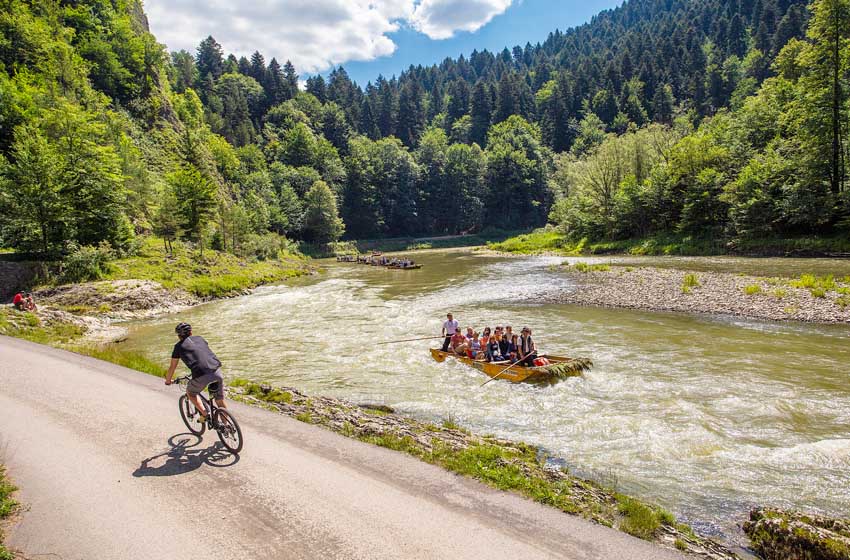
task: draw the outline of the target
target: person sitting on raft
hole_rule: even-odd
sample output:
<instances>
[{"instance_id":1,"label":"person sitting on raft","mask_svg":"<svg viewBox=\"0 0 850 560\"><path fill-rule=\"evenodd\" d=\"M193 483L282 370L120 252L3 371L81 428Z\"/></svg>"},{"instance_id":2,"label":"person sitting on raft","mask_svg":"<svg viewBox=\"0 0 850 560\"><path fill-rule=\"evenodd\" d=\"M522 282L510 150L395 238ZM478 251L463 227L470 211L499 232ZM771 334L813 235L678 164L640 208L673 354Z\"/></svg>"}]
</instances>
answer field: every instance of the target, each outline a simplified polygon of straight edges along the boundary
<instances>
[{"instance_id":1,"label":"person sitting on raft","mask_svg":"<svg viewBox=\"0 0 850 560\"><path fill-rule=\"evenodd\" d=\"M530 367L535 366L534 361L537 357L537 350L536 345L532 338L532 332L530 328L524 327L521 332L519 344L519 362L523 365Z\"/></svg>"},{"instance_id":2,"label":"person sitting on raft","mask_svg":"<svg viewBox=\"0 0 850 560\"><path fill-rule=\"evenodd\" d=\"M475 332L469 344L468 357L475 360L479 360L484 358L484 355L478 333Z\"/></svg>"},{"instance_id":3,"label":"person sitting on raft","mask_svg":"<svg viewBox=\"0 0 850 560\"><path fill-rule=\"evenodd\" d=\"M519 338L517 334L512 334L507 353L506 357L512 362L518 361L519 347Z\"/></svg>"},{"instance_id":4,"label":"person sitting on raft","mask_svg":"<svg viewBox=\"0 0 850 560\"><path fill-rule=\"evenodd\" d=\"M503 361L504 359L501 353L500 345L501 333L497 332L494 336L490 338L486 346L485 356L488 362Z\"/></svg>"},{"instance_id":5,"label":"person sitting on raft","mask_svg":"<svg viewBox=\"0 0 850 560\"><path fill-rule=\"evenodd\" d=\"M459 355L465 356L469 347L469 344L466 337L458 330L451 338L451 347L454 352Z\"/></svg>"}]
</instances>

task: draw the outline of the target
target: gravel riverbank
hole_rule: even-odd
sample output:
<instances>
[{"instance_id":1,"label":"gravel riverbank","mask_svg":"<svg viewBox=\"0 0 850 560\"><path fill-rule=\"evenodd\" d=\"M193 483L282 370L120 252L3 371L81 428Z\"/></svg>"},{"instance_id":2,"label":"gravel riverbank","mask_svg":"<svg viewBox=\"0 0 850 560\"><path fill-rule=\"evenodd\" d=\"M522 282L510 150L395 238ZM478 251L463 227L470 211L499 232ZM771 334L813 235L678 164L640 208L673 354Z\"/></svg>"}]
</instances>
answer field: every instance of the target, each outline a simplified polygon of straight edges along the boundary
<instances>
[{"instance_id":1,"label":"gravel riverbank","mask_svg":"<svg viewBox=\"0 0 850 560\"><path fill-rule=\"evenodd\" d=\"M835 280L833 288L799 287L793 281L717 272L689 272L663 268L610 266L592 267L566 265L558 268L573 281L573 285L562 292L540 297L541 301L607 307L727 315L777 321L795 321L816 323L850 324L850 283Z\"/></svg>"}]
</instances>

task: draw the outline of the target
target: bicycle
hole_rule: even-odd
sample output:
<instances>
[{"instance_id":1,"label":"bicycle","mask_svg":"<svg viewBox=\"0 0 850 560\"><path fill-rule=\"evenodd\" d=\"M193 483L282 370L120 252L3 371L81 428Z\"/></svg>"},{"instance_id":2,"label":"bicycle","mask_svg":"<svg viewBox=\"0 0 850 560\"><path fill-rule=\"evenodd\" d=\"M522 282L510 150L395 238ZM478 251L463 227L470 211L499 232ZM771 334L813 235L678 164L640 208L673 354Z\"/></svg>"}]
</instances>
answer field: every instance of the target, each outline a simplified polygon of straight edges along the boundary
<instances>
[{"instance_id":1,"label":"bicycle","mask_svg":"<svg viewBox=\"0 0 850 560\"><path fill-rule=\"evenodd\" d=\"M195 417L201 415L184 392L179 399L179 407L182 420L192 434L201 436L207 428L216 430L219 438L223 445L233 454L237 454L241 451L244 442L240 426L234 417L227 409L216 406L214 400L206 398L203 394L198 394L207 412L207 422L201 422ZM177 385L189 380L190 375L174 379L173 383Z\"/></svg>"}]
</instances>

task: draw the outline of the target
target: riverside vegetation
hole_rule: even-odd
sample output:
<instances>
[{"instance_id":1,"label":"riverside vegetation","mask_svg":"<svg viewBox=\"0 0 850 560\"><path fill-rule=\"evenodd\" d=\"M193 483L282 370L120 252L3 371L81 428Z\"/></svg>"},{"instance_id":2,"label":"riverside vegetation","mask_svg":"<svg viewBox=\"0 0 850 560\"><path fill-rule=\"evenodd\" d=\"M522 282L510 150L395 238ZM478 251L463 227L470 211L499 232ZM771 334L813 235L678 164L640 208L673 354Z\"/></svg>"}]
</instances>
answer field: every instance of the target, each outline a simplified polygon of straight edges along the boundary
<instances>
[{"instance_id":1,"label":"riverside vegetation","mask_svg":"<svg viewBox=\"0 0 850 560\"><path fill-rule=\"evenodd\" d=\"M9 480L5 466L0 463L0 560L14 560L15 556L4 545L4 539L2 525L7 519L15 513L18 507L18 503L12 497L16 489Z\"/></svg>"}]
</instances>

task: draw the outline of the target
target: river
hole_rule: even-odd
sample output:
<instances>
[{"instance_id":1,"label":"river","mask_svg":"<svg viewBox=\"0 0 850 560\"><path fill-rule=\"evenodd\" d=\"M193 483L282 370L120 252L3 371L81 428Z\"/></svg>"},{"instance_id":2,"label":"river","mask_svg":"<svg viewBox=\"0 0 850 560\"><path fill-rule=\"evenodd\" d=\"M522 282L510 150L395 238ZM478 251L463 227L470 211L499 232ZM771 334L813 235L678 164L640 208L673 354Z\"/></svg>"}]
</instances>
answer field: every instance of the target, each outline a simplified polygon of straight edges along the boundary
<instances>
[{"instance_id":1,"label":"river","mask_svg":"<svg viewBox=\"0 0 850 560\"><path fill-rule=\"evenodd\" d=\"M434 421L450 416L476 432L536 443L560 458L570 470L667 507L703 533L740 543L738 524L752 505L765 504L806 508L841 516L850 510L850 327L749 321L734 318L526 303L529 296L570 288L569 281L554 269L564 258L548 257L508 258L462 250L416 253L422 271L397 271L326 261L324 274L259 289L249 296L203 305L180 314L132 323L127 347L166 361L174 339L172 327L179 320L190 321L224 361L226 374L264 380L318 394L388 404L403 414ZM595 365L587 375L547 387L495 381L482 388L483 374L457 363L436 364L427 353L434 341L375 346L375 342L437 334L446 311L453 311L462 326L532 325L539 346L548 353L591 357ZM806 272L850 274L850 262L802 259L693 259L620 257L589 260L788 276Z\"/></svg>"}]
</instances>

